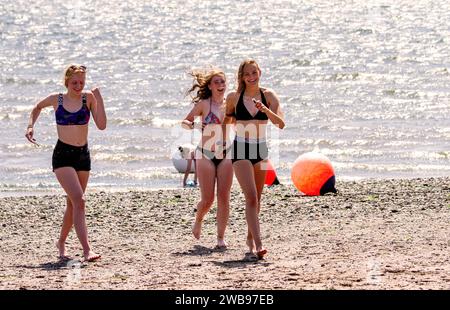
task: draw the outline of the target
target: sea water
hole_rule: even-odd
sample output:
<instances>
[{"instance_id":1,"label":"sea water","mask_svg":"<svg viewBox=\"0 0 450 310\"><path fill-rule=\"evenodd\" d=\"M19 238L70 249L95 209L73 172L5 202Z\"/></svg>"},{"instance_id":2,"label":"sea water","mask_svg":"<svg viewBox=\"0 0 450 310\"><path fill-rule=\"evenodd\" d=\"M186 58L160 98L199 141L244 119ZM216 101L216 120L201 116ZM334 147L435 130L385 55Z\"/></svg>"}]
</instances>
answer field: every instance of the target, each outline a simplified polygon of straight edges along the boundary
<instances>
[{"instance_id":1,"label":"sea water","mask_svg":"<svg viewBox=\"0 0 450 310\"><path fill-rule=\"evenodd\" d=\"M305 152L320 151L333 162L337 179L438 177L450 175L450 1L340 1L256 0L234 1L175 0L155 1L113 0L86 1L0 0L0 190L3 194L32 193L58 190L59 186L51 170L52 150L57 140L54 113L51 108L43 110L35 127L35 137L41 147L35 147L23 137L32 107L50 93L65 92L61 76L68 63L79 63L88 66L87 89L99 86L104 97L108 123L106 131L98 131L91 120L89 142L93 164L89 188L102 190L179 187L183 178L173 167L171 159L179 144L196 143L197 136L179 126L192 106L186 91L193 82L187 71L212 64L226 71L229 91L235 89L235 76L239 63L247 57L256 58L262 69L261 86L272 88L279 96L286 123L284 131L270 125L268 130L270 154L282 182L289 183L290 169L295 159Z\"/></svg>"}]
</instances>

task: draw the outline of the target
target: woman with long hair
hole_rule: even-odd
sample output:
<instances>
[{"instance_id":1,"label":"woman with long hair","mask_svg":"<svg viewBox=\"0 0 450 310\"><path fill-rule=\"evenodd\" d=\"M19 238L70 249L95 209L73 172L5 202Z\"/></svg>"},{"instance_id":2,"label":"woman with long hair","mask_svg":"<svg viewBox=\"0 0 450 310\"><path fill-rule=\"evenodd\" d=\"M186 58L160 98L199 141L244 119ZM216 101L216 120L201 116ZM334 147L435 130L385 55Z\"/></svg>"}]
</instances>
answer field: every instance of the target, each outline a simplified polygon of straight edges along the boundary
<instances>
[{"instance_id":1,"label":"woman with long hair","mask_svg":"<svg viewBox=\"0 0 450 310\"><path fill-rule=\"evenodd\" d=\"M234 123L236 134L233 146L232 161L235 175L245 196L245 212L248 229L246 242L250 252L256 255L261 260L268 251L262 245L259 218L261 199L266 173L266 164L268 156L268 151L266 137L266 128L269 121L282 130L285 125L278 97L274 91L267 88L260 87L261 70L257 62L252 59L246 59L239 66L237 77L237 90L228 95L226 101L226 116L225 123Z\"/></svg>"},{"instance_id":2,"label":"woman with long hair","mask_svg":"<svg viewBox=\"0 0 450 310\"><path fill-rule=\"evenodd\" d=\"M199 181L201 196L200 202L198 203L196 217L192 232L195 238L199 239L201 235L201 230L203 219L210 209L214 201L215 190L217 186L217 212L216 216L217 226L217 248L225 249L227 245L224 239L225 231L228 223L229 215L229 208L230 192L233 176L233 172L231 160L227 159L223 146L223 122L225 115L225 104L224 97L226 89L226 78L225 74L222 70L215 68L211 68L207 70L195 70L190 72L194 79L193 86L188 90L188 94L196 93L192 100L194 104L191 110L182 122L182 127L186 129L192 129L196 128L202 131L202 136L195 155L196 161L197 176ZM201 123L195 123L195 117L201 117Z\"/></svg>"}]
</instances>

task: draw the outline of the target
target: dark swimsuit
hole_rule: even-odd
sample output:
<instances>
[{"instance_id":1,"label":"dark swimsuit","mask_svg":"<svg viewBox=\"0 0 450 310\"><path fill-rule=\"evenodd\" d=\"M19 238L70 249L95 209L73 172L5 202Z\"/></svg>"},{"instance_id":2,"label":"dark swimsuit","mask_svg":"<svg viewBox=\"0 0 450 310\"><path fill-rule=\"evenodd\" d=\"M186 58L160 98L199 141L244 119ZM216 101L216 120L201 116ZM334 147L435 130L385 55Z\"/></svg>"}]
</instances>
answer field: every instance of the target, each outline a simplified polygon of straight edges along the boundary
<instances>
[{"instance_id":1,"label":"dark swimsuit","mask_svg":"<svg viewBox=\"0 0 450 310\"><path fill-rule=\"evenodd\" d=\"M225 155L226 151L224 151L224 155L220 159L216 157L214 152L203 148L199 146L198 145L197 150L198 150L217 167L219 166L223 159L225 159ZM221 124L220 118L216 116L212 111L212 99L210 96L210 111L206 117L203 123L206 125L211 124Z\"/></svg>"},{"instance_id":2,"label":"dark swimsuit","mask_svg":"<svg viewBox=\"0 0 450 310\"><path fill-rule=\"evenodd\" d=\"M232 163L241 160L248 160L254 165L268 158L268 149L266 141L259 141L255 143L251 143L247 140L242 138L236 137L233 143ZM227 116L233 116L237 120L268 120L267 116L263 111L258 111L253 117L249 112L245 106L243 99L244 95L244 92L242 92L236 105L234 113ZM263 104L268 107L266 99L261 89L260 91L261 99Z\"/></svg>"},{"instance_id":3,"label":"dark swimsuit","mask_svg":"<svg viewBox=\"0 0 450 310\"><path fill-rule=\"evenodd\" d=\"M85 93L82 96L82 105L81 109L73 113L66 110L63 105L63 95L59 93L58 100L58 107L55 112L56 123L63 126L70 125L84 125L88 123L90 119L90 112L87 106L87 101Z\"/></svg>"},{"instance_id":4,"label":"dark swimsuit","mask_svg":"<svg viewBox=\"0 0 450 310\"><path fill-rule=\"evenodd\" d=\"M90 171L91 167L90 152L89 154L88 144L81 146L76 146L65 143L58 139L57 143L53 151L52 162L53 171L58 168L65 167L71 167L78 171ZM87 106L87 101L85 93L82 96L82 106L80 110L72 113L66 110L63 105L63 95L59 93L58 100L58 106L55 112L56 123L61 126L74 125L87 125L90 119L90 111Z\"/></svg>"}]
</instances>

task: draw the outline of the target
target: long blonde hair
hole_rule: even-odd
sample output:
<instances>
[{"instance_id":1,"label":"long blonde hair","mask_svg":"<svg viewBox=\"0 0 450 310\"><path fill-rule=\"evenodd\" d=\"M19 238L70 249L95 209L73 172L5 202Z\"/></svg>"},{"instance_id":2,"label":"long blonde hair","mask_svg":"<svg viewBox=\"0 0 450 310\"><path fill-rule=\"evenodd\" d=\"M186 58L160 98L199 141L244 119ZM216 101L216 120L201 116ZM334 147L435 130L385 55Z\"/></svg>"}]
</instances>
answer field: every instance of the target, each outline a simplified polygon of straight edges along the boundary
<instances>
[{"instance_id":1,"label":"long blonde hair","mask_svg":"<svg viewBox=\"0 0 450 310\"><path fill-rule=\"evenodd\" d=\"M211 82L214 76L221 75L226 81L226 76L223 70L216 68L212 67L208 69L201 69L193 70L189 73L194 79L192 87L187 91L186 95L190 95L193 102L197 103L201 100L210 98L212 95L212 93L208 86ZM190 94L196 90L196 94L194 97Z\"/></svg>"},{"instance_id":2,"label":"long blonde hair","mask_svg":"<svg viewBox=\"0 0 450 310\"><path fill-rule=\"evenodd\" d=\"M260 68L256 60L252 59L244 59L246 60L242 61L239 67L237 74L237 79L236 77L237 85L237 92L240 93L245 90L245 83L243 79L244 69L245 65L250 64L255 64L259 72L261 72Z\"/></svg>"},{"instance_id":3,"label":"long blonde hair","mask_svg":"<svg viewBox=\"0 0 450 310\"><path fill-rule=\"evenodd\" d=\"M64 84L66 87L67 89L68 85L68 81L73 75L77 73L81 73L85 74L87 69L86 66L82 65L72 64L65 69L64 76Z\"/></svg>"}]
</instances>

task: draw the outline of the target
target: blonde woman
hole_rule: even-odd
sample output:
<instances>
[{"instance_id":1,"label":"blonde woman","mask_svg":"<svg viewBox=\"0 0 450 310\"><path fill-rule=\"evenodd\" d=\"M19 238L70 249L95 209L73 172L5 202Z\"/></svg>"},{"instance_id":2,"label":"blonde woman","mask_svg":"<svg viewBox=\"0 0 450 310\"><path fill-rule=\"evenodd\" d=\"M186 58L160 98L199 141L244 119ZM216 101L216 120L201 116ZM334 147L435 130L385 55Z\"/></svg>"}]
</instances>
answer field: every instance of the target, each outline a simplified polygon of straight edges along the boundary
<instances>
[{"instance_id":1,"label":"blonde woman","mask_svg":"<svg viewBox=\"0 0 450 310\"><path fill-rule=\"evenodd\" d=\"M197 210L195 222L193 226L192 232L195 238L199 239L201 235L201 228L203 219L210 209L214 201L215 190L217 186L217 248L225 249L227 245L224 239L225 231L228 223L229 215L229 206L230 192L233 176L233 172L231 160L225 157L222 140L223 122L225 115L225 104L224 97L226 89L226 80L225 73L219 69L212 68L208 70L198 70L191 73L194 79L193 86L188 90L189 95L195 91L195 95L192 100L194 104L191 110L182 122L182 127L191 130L196 128L202 131L202 136L195 155L196 161L197 175L199 182L201 194L201 199L197 206ZM201 123L194 123L196 117L201 117Z\"/></svg>"},{"instance_id":2,"label":"blonde woman","mask_svg":"<svg viewBox=\"0 0 450 310\"><path fill-rule=\"evenodd\" d=\"M248 229L246 242L251 252L261 260L268 251L262 245L259 218L261 198L266 174L266 165L268 154L266 138L266 129L268 120L281 129L285 126L278 98L274 91L267 88L260 87L261 70L256 60L248 59L242 62L239 67L237 76L238 90L229 94L226 100L226 118L225 123L235 124L236 135L233 145L232 161L235 175L245 196L245 212Z\"/></svg>"},{"instance_id":3,"label":"blonde woman","mask_svg":"<svg viewBox=\"0 0 450 310\"><path fill-rule=\"evenodd\" d=\"M67 204L59 239L56 244L60 259L67 259L65 244L66 239L73 225L83 249L83 256L85 261L93 261L102 257L92 250L88 240L88 233L86 224L84 195L87 185L91 168L90 155L88 145L88 125L91 114L98 129L105 130L107 121L102 97L98 88L94 88L91 92L83 92L86 78L86 67L81 65L71 65L66 68L64 75L64 83L67 93L52 94L37 103L31 113L25 136L32 144L37 144L34 135L34 126L42 109L49 107L54 108L57 127L58 140L54 149L52 160L53 171L57 179L67 195Z\"/></svg>"}]
</instances>

